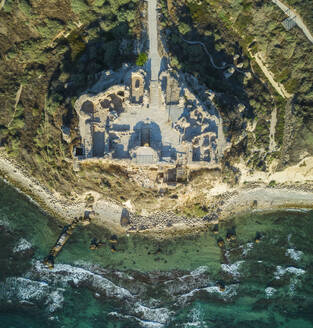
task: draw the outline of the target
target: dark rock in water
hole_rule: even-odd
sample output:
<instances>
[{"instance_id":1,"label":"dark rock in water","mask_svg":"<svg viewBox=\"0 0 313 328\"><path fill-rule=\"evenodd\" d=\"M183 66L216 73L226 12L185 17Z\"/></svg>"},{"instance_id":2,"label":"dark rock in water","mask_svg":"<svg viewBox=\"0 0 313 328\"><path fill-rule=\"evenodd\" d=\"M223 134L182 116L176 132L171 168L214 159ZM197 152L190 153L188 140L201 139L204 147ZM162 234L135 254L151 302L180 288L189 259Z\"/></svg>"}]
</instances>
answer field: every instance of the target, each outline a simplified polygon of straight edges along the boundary
<instances>
[{"instance_id":1,"label":"dark rock in water","mask_svg":"<svg viewBox=\"0 0 313 328\"><path fill-rule=\"evenodd\" d=\"M225 291L226 287L225 282L222 280L221 280L217 282L217 286L218 286L220 291L223 292Z\"/></svg>"},{"instance_id":2,"label":"dark rock in water","mask_svg":"<svg viewBox=\"0 0 313 328\"><path fill-rule=\"evenodd\" d=\"M219 224L215 224L212 230L213 233L216 234L217 234L219 230L218 225Z\"/></svg>"},{"instance_id":3,"label":"dark rock in water","mask_svg":"<svg viewBox=\"0 0 313 328\"><path fill-rule=\"evenodd\" d=\"M217 245L221 248L223 248L225 245L225 243L223 239L221 238L220 237L217 241Z\"/></svg>"},{"instance_id":4,"label":"dark rock in water","mask_svg":"<svg viewBox=\"0 0 313 328\"><path fill-rule=\"evenodd\" d=\"M205 221L209 222L215 220L219 219L218 218L218 215L216 213L212 213L212 214L204 216L203 219L203 221Z\"/></svg>"},{"instance_id":5,"label":"dark rock in water","mask_svg":"<svg viewBox=\"0 0 313 328\"><path fill-rule=\"evenodd\" d=\"M90 250L94 250L100 247L101 246L105 245L105 243L101 241L99 241L95 238L94 237L91 241L89 248Z\"/></svg>"},{"instance_id":6,"label":"dark rock in water","mask_svg":"<svg viewBox=\"0 0 313 328\"><path fill-rule=\"evenodd\" d=\"M226 236L227 241L235 241L236 239L236 235L234 233L230 232L228 232Z\"/></svg>"},{"instance_id":7,"label":"dark rock in water","mask_svg":"<svg viewBox=\"0 0 313 328\"><path fill-rule=\"evenodd\" d=\"M159 254L163 251L162 250L160 247L158 248L157 249L153 254Z\"/></svg>"},{"instance_id":8,"label":"dark rock in water","mask_svg":"<svg viewBox=\"0 0 313 328\"><path fill-rule=\"evenodd\" d=\"M129 225L130 223L130 215L127 209L125 208L123 208L121 217L120 222L121 226L124 227Z\"/></svg>"},{"instance_id":9,"label":"dark rock in water","mask_svg":"<svg viewBox=\"0 0 313 328\"><path fill-rule=\"evenodd\" d=\"M261 241L262 236L260 232L258 232L256 233L255 242L258 243Z\"/></svg>"},{"instance_id":10,"label":"dark rock in water","mask_svg":"<svg viewBox=\"0 0 313 328\"><path fill-rule=\"evenodd\" d=\"M117 235L112 235L110 238L109 242L113 244L116 244L118 240Z\"/></svg>"}]
</instances>

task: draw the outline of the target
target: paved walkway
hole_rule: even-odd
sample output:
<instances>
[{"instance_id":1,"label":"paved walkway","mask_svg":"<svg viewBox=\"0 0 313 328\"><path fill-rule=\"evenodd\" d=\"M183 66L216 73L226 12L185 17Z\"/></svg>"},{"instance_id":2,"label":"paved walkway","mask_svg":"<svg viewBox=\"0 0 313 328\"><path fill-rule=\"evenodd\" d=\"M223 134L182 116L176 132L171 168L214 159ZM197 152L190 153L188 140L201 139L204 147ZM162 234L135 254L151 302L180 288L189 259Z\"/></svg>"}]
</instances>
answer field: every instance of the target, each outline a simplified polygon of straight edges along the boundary
<instances>
[{"instance_id":1,"label":"paved walkway","mask_svg":"<svg viewBox=\"0 0 313 328\"><path fill-rule=\"evenodd\" d=\"M149 41L149 58L151 61L151 80L153 81L157 81L160 70L161 58L158 52L158 38L157 15L157 0L148 0L148 19Z\"/></svg>"},{"instance_id":2,"label":"paved walkway","mask_svg":"<svg viewBox=\"0 0 313 328\"><path fill-rule=\"evenodd\" d=\"M157 112L161 111L160 110L160 95L159 84L158 79L160 70L161 62L161 58L158 51L158 29L157 22L158 24L157 17L157 0L148 0L148 19L149 41L149 58L151 66L150 87L150 110ZM158 114L162 116L162 113Z\"/></svg>"},{"instance_id":3,"label":"paved walkway","mask_svg":"<svg viewBox=\"0 0 313 328\"><path fill-rule=\"evenodd\" d=\"M279 7L279 8L285 12L288 10L289 10L289 17L293 18L293 19L296 23L301 30L302 28L302 30L311 43L313 43L313 36L310 32L306 25L304 23L300 15L295 12L291 7L289 7L283 3L279 0L273 0L271 1Z\"/></svg>"}]
</instances>

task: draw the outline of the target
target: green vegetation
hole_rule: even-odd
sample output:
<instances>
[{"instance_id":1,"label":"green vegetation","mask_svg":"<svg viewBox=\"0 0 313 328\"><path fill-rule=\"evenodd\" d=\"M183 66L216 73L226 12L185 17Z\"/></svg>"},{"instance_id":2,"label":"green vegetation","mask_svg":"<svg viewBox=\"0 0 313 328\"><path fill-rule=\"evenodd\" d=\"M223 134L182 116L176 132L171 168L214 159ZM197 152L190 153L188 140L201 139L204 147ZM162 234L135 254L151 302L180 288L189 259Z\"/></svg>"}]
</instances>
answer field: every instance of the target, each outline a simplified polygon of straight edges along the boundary
<instances>
[{"instance_id":1,"label":"green vegetation","mask_svg":"<svg viewBox=\"0 0 313 328\"><path fill-rule=\"evenodd\" d=\"M313 31L313 5L312 0L284 0L283 2L288 5L295 9L301 16L304 22L308 27L312 35Z\"/></svg>"},{"instance_id":2,"label":"green vegetation","mask_svg":"<svg viewBox=\"0 0 313 328\"><path fill-rule=\"evenodd\" d=\"M7 0L4 7L0 12L0 101L2 105L0 116L0 144L12 156L25 165L34 176L60 192L69 195L76 185L76 179L69 161L72 157L72 149L78 141L75 128L78 124L73 107L74 102L80 94L96 81L99 72L109 69L118 69L123 62L135 63L136 57L133 53L133 42L141 37L142 29L141 11L144 4L142 0L77 0L61 1ZM62 138L61 126L71 127L71 143L66 143ZM19 103L15 111L16 95L22 83L23 87Z\"/></svg>"},{"instance_id":3,"label":"green vegetation","mask_svg":"<svg viewBox=\"0 0 313 328\"><path fill-rule=\"evenodd\" d=\"M306 151L313 155L312 141L313 137L313 116L311 110L313 106L313 63L311 59L312 45L300 29L295 28L287 32L281 23L285 16L283 12L274 4L270 1L232 0L206 0L201 2L194 0L184 0L177 3L167 0L162 0L162 25L167 36L168 46L172 66L183 70L194 75L209 88L219 93L214 100L223 118L226 135L234 141L238 140L244 130L245 122L257 119L258 123L253 133L249 133L245 140L236 146L236 151L231 152L233 158L244 153L250 163L257 163L270 162L271 155L264 159L264 154L260 151L250 151L256 147L268 150L269 140L269 127L272 110L276 107L278 119L275 134L275 140L281 151L280 157L276 150L272 155L278 158L286 157L287 153ZM287 101L281 97L271 85L257 64L251 56L261 51L269 69L274 73L276 81L282 83L288 92L295 95L292 100L293 106L291 113L293 122L298 124L289 124L294 131L285 136L285 117ZM214 58L217 65L221 66L221 62L234 63L234 55L240 55L241 69L252 73L251 78L237 73L226 80L221 72L212 67L208 58L200 46L191 46L182 41L181 34L186 40L202 41ZM244 104L247 109L242 116L235 111L238 103ZM303 1L304 7L312 14L312 1ZM305 131L309 134L304 138L299 136ZM287 156L291 163L293 156ZM288 0L295 3L300 1ZM172 7L168 9L169 2Z\"/></svg>"},{"instance_id":4,"label":"green vegetation","mask_svg":"<svg viewBox=\"0 0 313 328\"><path fill-rule=\"evenodd\" d=\"M195 204L193 205L184 207L184 209L181 214L186 216L189 217L198 217L200 218L205 216L206 214L207 216L208 211L205 207L200 204Z\"/></svg>"},{"instance_id":5,"label":"green vegetation","mask_svg":"<svg viewBox=\"0 0 313 328\"><path fill-rule=\"evenodd\" d=\"M136 61L136 65L138 66L142 66L146 64L144 63L146 63L148 59L148 54L144 52L142 53L140 53Z\"/></svg>"}]
</instances>

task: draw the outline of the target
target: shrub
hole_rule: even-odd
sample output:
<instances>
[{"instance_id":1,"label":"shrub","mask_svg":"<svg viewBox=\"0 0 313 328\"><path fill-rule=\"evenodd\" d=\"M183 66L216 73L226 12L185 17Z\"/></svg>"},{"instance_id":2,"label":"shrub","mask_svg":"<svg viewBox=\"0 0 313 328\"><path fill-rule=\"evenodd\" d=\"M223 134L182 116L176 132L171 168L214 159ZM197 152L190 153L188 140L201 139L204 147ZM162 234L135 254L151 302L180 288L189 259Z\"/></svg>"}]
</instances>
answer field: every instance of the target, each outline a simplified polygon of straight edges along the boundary
<instances>
[{"instance_id":1,"label":"shrub","mask_svg":"<svg viewBox=\"0 0 313 328\"><path fill-rule=\"evenodd\" d=\"M143 52L144 53L140 53L136 61L136 65L138 66L142 66L147 62L148 58L148 57L147 53Z\"/></svg>"}]
</instances>

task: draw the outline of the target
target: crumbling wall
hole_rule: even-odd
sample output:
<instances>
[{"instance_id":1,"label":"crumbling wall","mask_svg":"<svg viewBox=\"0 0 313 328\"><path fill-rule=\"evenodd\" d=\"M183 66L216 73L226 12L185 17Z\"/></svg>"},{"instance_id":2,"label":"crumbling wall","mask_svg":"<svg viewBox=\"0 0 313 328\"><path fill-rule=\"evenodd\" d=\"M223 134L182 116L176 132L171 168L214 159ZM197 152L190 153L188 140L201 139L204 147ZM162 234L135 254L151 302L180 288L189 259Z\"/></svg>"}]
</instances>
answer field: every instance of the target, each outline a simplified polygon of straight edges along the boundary
<instances>
[{"instance_id":1,"label":"crumbling wall","mask_svg":"<svg viewBox=\"0 0 313 328\"><path fill-rule=\"evenodd\" d=\"M144 90L144 80L143 76L139 73L135 72L133 72L131 76L131 102L134 103L141 103L143 102Z\"/></svg>"}]
</instances>

